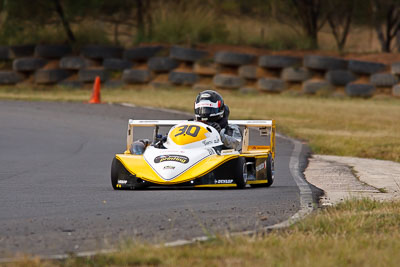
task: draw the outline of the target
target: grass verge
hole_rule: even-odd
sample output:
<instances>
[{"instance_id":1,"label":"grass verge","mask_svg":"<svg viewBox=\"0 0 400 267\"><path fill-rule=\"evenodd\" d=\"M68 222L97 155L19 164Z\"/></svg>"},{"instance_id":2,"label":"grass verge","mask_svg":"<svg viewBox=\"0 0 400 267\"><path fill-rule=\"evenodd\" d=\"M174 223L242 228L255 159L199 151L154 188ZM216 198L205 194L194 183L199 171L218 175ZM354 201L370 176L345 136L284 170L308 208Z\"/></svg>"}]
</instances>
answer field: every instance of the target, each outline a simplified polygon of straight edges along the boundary
<instances>
[{"instance_id":1,"label":"grass verge","mask_svg":"<svg viewBox=\"0 0 400 267\"><path fill-rule=\"evenodd\" d=\"M325 266L397 266L400 259L400 203L396 202L387 202L383 203L366 199L350 200L333 207L321 210L287 229L275 231L265 235L230 237L218 237L208 242L173 248L169 247L158 247L142 244L133 244L122 247L117 253L101 255L89 258L78 258L72 257L65 261L43 261L39 259L26 258L9 266L139 266L321 266L321 263Z\"/></svg>"},{"instance_id":2,"label":"grass verge","mask_svg":"<svg viewBox=\"0 0 400 267\"><path fill-rule=\"evenodd\" d=\"M382 159L400 162L400 100L392 98L360 99L308 96L296 96L289 94L276 95L272 94L246 95L231 91L221 91L226 103L231 107L231 118L242 119L276 119L278 131L287 135L307 141L311 147L314 153ZM185 88L154 89L149 87L138 87L129 89L102 89L102 100L109 102L128 102L138 105L176 109L193 113L193 102L198 92ZM24 87L2 87L0 91L0 99L67 101L84 101L90 98L90 90L75 90L60 88L35 89Z\"/></svg>"}]
</instances>

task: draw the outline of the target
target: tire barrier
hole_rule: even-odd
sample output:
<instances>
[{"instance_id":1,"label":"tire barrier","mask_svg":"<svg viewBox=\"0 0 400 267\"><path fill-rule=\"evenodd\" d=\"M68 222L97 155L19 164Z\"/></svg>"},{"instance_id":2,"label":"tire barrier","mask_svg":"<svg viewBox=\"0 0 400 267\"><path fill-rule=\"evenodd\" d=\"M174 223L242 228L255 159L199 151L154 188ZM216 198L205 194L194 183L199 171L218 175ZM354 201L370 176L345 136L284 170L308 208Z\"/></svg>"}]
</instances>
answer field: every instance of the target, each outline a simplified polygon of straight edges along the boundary
<instances>
[{"instance_id":1,"label":"tire barrier","mask_svg":"<svg viewBox=\"0 0 400 267\"><path fill-rule=\"evenodd\" d=\"M364 74L369 75L382 71L386 68L386 65L381 63L372 62L355 60L350 60L349 62L348 69L353 72L359 74Z\"/></svg>"},{"instance_id":2,"label":"tire barrier","mask_svg":"<svg viewBox=\"0 0 400 267\"><path fill-rule=\"evenodd\" d=\"M9 47L5 46L0 46L0 60L9 60L10 58L10 51Z\"/></svg>"},{"instance_id":3,"label":"tire barrier","mask_svg":"<svg viewBox=\"0 0 400 267\"><path fill-rule=\"evenodd\" d=\"M216 74L213 79L213 83L216 87L220 88L231 89L238 89L244 85L245 84L245 80L241 77L235 75L229 74Z\"/></svg>"},{"instance_id":4,"label":"tire barrier","mask_svg":"<svg viewBox=\"0 0 400 267\"><path fill-rule=\"evenodd\" d=\"M350 83L346 86L345 90L347 95L353 97L362 97L366 98L368 97L372 97L373 94L375 90L375 88L373 85L369 84L364 84Z\"/></svg>"},{"instance_id":5,"label":"tire barrier","mask_svg":"<svg viewBox=\"0 0 400 267\"><path fill-rule=\"evenodd\" d=\"M54 84L67 78L72 74L68 71L63 69L44 69L42 70L37 70L34 75L34 79L35 83L40 84Z\"/></svg>"},{"instance_id":6,"label":"tire barrier","mask_svg":"<svg viewBox=\"0 0 400 267\"><path fill-rule=\"evenodd\" d=\"M208 52L206 51L188 48L181 47L177 46L172 46L170 49L170 57L177 60L181 61L190 62L194 62L199 60L207 56Z\"/></svg>"},{"instance_id":7,"label":"tire barrier","mask_svg":"<svg viewBox=\"0 0 400 267\"><path fill-rule=\"evenodd\" d=\"M392 64L391 65L391 73L395 75L400 75L400 62L396 62Z\"/></svg>"},{"instance_id":8,"label":"tire barrier","mask_svg":"<svg viewBox=\"0 0 400 267\"><path fill-rule=\"evenodd\" d=\"M13 85L23 81L24 76L20 74L12 71L0 71L0 85Z\"/></svg>"},{"instance_id":9,"label":"tire barrier","mask_svg":"<svg viewBox=\"0 0 400 267\"><path fill-rule=\"evenodd\" d=\"M126 60L135 61L144 61L149 59L152 57L156 56L157 53L164 49L164 47L162 46L144 46L146 47L129 48L124 50L123 54L123 58Z\"/></svg>"},{"instance_id":10,"label":"tire barrier","mask_svg":"<svg viewBox=\"0 0 400 267\"><path fill-rule=\"evenodd\" d=\"M301 58L297 57L288 56L272 55L266 55L260 57L258 63L259 66L264 68L277 69L282 69L288 67L297 66L301 66L302 60Z\"/></svg>"},{"instance_id":11,"label":"tire barrier","mask_svg":"<svg viewBox=\"0 0 400 267\"><path fill-rule=\"evenodd\" d=\"M324 80L309 80L305 82L304 81L302 88L303 92L307 94L315 94L322 91L333 91L334 89L334 87L328 82Z\"/></svg>"},{"instance_id":12,"label":"tire barrier","mask_svg":"<svg viewBox=\"0 0 400 267\"><path fill-rule=\"evenodd\" d=\"M168 79L172 84L179 85L192 85L196 83L198 79L198 78L197 74L189 72L183 72L173 71L169 73Z\"/></svg>"},{"instance_id":13,"label":"tire barrier","mask_svg":"<svg viewBox=\"0 0 400 267\"><path fill-rule=\"evenodd\" d=\"M284 81L280 79L276 78L262 78L258 80L257 85L258 88L263 91L272 92L281 92L286 89L286 85Z\"/></svg>"},{"instance_id":14,"label":"tire barrier","mask_svg":"<svg viewBox=\"0 0 400 267\"><path fill-rule=\"evenodd\" d=\"M301 68L295 67L287 67L282 70L281 77L284 81L289 82L297 82L297 83L305 81L311 78L311 74L306 68L300 67Z\"/></svg>"},{"instance_id":15,"label":"tire barrier","mask_svg":"<svg viewBox=\"0 0 400 267\"><path fill-rule=\"evenodd\" d=\"M39 69L43 67L47 62L46 60L41 58L36 58L29 57L25 58L19 58L13 61L13 70L20 72L31 72Z\"/></svg>"},{"instance_id":16,"label":"tire barrier","mask_svg":"<svg viewBox=\"0 0 400 267\"><path fill-rule=\"evenodd\" d=\"M396 97L400 97L400 84L398 84L392 87L392 95Z\"/></svg>"},{"instance_id":17,"label":"tire barrier","mask_svg":"<svg viewBox=\"0 0 400 267\"><path fill-rule=\"evenodd\" d=\"M338 86L344 86L351 82L355 81L357 79L356 75L351 72L347 70L332 70L325 73L325 79L333 85Z\"/></svg>"},{"instance_id":18,"label":"tire barrier","mask_svg":"<svg viewBox=\"0 0 400 267\"><path fill-rule=\"evenodd\" d=\"M216 64L212 63L205 64L203 63L195 63L193 66L193 70L196 74L206 76L214 76L218 71Z\"/></svg>"},{"instance_id":19,"label":"tire barrier","mask_svg":"<svg viewBox=\"0 0 400 267\"><path fill-rule=\"evenodd\" d=\"M122 78L123 82L127 84L142 84L147 83L151 81L152 76L150 71L145 69L127 69L123 71Z\"/></svg>"},{"instance_id":20,"label":"tire barrier","mask_svg":"<svg viewBox=\"0 0 400 267\"><path fill-rule=\"evenodd\" d=\"M117 71L119 70L130 69L133 65L131 61L121 59L117 58L106 58L105 60L104 58L103 65L104 69L109 70L113 70Z\"/></svg>"},{"instance_id":21,"label":"tire barrier","mask_svg":"<svg viewBox=\"0 0 400 267\"><path fill-rule=\"evenodd\" d=\"M310 54L303 57L299 57L283 55L255 55L224 50L213 54L207 50L176 46L149 45L124 49L118 46L96 45L86 45L79 51L73 51L69 45L41 45L26 45L0 46L0 84L11 85L26 81L43 85L51 85L56 84L67 87L80 88L86 83L92 83L96 75L100 76L102 81L107 83L107 87L112 88L128 84L150 84L158 88L170 88L174 85L190 86L199 90L203 88L218 88L235 89L244 94L262 92L280 92L301 83L302 92L308 94L329 93L337 87L345 87L347 95L351 96L368 97L374 94L390 94L398 97L400 93L400 62L393 62L389 66L381 63ZM393 90L380 89L375 91L375 88L390 88ZM109 75L115 79L109 81ZM338 93L343 89L338 88Z\"/></svg>"},{"instance_id":22,"label":"tire barrier","mask_svg":"<svg viewBox=\"0 0 400 267\"><path fill-rule=\"evenodd\" d=\"M308 68L310 69L322 71L332 70L343 69L347 69L348 64L347 60L332 57L316 55L306 55L303 60L303 65Z\"/></svg>"},{"instance_id":23,"label":"tire barrier","mask_svg":"<svg viewBox=\"0 0 400 267\"><path fill-rule=\"evenodd\" d=\"M34 55L35 46L33 45L13 45L15 46L10 46L11 57L13 58L30 57Z\"/></svg>"},{"instance_id":24,"label":"tire barrier","mask_svg":"<svg viewBox=\"0 0 400 267\"><path fill-rule=\"evenodd\" d=\"M398 81L398 79L395 75L388 73L377 73L370 76L370 83L376 87L391 87L395 85Z\"/></svg>"},{"instance_id":25,"label":"tire barrier","mask_svg":"<svg viewBox=\"0 0 400 267\"><path fill-rule=\"evenodd\" d=\"M103 69L80 69L78 73L78 77L79 81L84 82L84 83L87 82L93 83L94 82L96 77L99 76L102 83L108 79L108 73Z\"/></svg>"},{"instance_id":26,"label":"tire barrier","mask_svg":"<svg viewBox=\"0 0 400 267\"><path fill-rule=\"evenodd\" d=\"M179 63L175 60L167 57L154 57L148 60L148 68L153 71L156 72L168 72L178 67Z\"/></svg>"},{"instance_id":27,"label":"tire barrier","mask_svg":"<svg viewBox=\"0 0 400 267\"><path fill-rule=\"evenodd\" d=\"M92 59L96 59L115 58L120 58L122 55L123 49L120 47L116 46L96 45L87 45L82 48L81 51L82 56Z\"/></svg>"},{"instance_id":28,"label":"tire barrier","mask_svg":"<svg viewBox=\"0 0 400 267\"><path fill-rule=\"evenodd\" d=\"M70 56L61 58L59 65L61 67L59 68L70 70L78 70L83 69L88 67L88 60L82 57L73 56Z\"/></svg>"},{"instance_id":29,"label":"tire barrier","mask_svg":"<svg viewBox=\"0 0 400 267\"><path fill-rule=\"evenodd\" d=\"M260 72L258 71L258 67L255 65L244 65L240 67L239 66L238 72L239 76L246 79L255 80L258 78L262 77L261 76Z\"/></svg>"},{"instance_id":30,"label":"tire barrier","mask_svg":"<svg viewBox=\"0 0 400 267\"><path fill-rule=\"evenodd\" d=\"M222 65L231 66L239 66L253 63L256 59L256 56L248 54L241 53L237 53L226 51L221 51L216 53L214 57L214 61Z\"/></svg>"},{"instance_id":31,"label":"tire barrier","mask_svg":"<svg viewBox=\"0 0 400 267\"><path fill-rule=\"evenodd\" d=\"M36 57L40 57L50 59L60 58L66 55L71 53L72 51L71 47L68 45L37 45L35 48L34 53Z\"/></svg>"}]
</instances>

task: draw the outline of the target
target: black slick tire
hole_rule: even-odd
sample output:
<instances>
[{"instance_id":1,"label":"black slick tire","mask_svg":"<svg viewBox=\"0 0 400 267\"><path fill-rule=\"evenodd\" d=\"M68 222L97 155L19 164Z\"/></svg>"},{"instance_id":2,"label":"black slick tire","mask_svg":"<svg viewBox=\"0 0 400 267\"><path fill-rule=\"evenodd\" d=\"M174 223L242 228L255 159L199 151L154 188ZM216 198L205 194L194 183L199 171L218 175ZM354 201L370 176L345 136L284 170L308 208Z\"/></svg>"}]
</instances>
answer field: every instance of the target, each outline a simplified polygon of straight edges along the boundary
<instances>
[{"instance_id":1,"label":"black slick tire","mask_svg":"<svg viewBox=\"0 0 400 267\"><path fill-rule=\"evenodd\" d=\"M114 190L119 190L119 188L117 188L118 178L120 172L121 164L114 156L113 162L112 160L111 171L111 183Z\"/></svg>"},{"instance_id":2,"label":"black slick tire","mask_svg":"<svg viewBox=\"0 0 400 267\"><path fill-rule=\"evenodd\" d=\"M251 184L251 187L255 188L264 187L269 187L273 184L274 180L274 162L273 162L271 154L270 153L267 159L267 173L266 177L267 179L267 183L259 184Z\"/></svg>"},{"instance_id":3,"label":"black slick tire","mask_svg":"<svg viewBox=\"0 0 400 267\"><path fill-rule=\"evenodd\" d=\"M115 157L113 158L111 169L111 183L114 190L127 190L131 189L138 190L143 189L149 186L149 183L140 179L137 179L131 175L120 161ZM134 180L127 186L122 187L117 187L118 181L119 180L130 180L133 178Z\"/></svg>"},{"instance_id":4,"label":"black slick tire","mask_svg":"<svg viewBox=\"0 0 400 267\"><path fill-rule=\"evenodd\" d=\"M265 185L265 187L269 187L273 184L274 180L274 162L273 162L271 154L269 154L267 161L267 178L268 182Z\"/></svg>"},{"instance_id":5,"label":"black slick tire","mask_svg":"<svg viewBox=\"0 0 400 267\"><path fill-rule=\"evenodd\" d=\"M236 161L234 172L234 180L236 184L238 189L244 189L247 183L247 168L245 158L241 157L239 157Z\"/></svg>"}]
</instances>

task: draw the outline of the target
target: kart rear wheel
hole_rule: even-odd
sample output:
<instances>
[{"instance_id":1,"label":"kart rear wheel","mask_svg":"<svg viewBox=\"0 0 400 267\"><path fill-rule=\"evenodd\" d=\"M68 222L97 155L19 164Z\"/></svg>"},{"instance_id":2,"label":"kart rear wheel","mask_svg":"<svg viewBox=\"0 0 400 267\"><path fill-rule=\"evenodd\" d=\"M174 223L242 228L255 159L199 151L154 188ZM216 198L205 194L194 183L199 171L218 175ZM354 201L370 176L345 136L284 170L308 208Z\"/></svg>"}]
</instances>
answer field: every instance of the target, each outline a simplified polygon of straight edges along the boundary
<instances>
[{"instance_id":1,"label":"kart rear wheel","mask_svg":"<svg viewBox=\"0 0 400 267\"><path fill-rule=\"evenodd\" d=\"M270 153L267 160L267 177L268 183L267 181L266 187L270 187L273 184L274 180L274 163L272 159L272 155Z\"/></svg>"},{"instance_id":2,"label":"kart rear wheel","mask_svg":"<svg viewBox=\"0 0 400 267\"><path fill-rule=\"evenodd\" d=\"M241 157L239 157L235 166L234 177L237 188L241 189L245 188L245 187L247 183L247 167L245 158Z\"/></svg>"},{"instance_id":3,"label":"kart rear wheel","mask_svg":"<svg viewBox=\"0 0 400 267\"><path fill-rule=\"evenodd\" d=\"M256 188L259 187L269 187L273 184L274 180L274 162L273 162L271 154L270 153L267 159L267 168L266 173L267 183L259 184L253 184L250 186Z\"/></svg>"}]
</instances>

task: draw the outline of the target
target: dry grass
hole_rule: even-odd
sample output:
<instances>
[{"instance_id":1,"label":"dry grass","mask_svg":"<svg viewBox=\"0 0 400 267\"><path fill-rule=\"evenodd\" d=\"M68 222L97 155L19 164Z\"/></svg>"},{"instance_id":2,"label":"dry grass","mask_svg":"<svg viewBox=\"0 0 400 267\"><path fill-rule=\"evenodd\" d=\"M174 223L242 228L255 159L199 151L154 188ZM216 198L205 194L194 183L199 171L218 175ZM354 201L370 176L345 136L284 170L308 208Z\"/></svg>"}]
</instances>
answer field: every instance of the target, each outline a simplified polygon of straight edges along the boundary
<instances>
[{"instance_id":1,"label":"dry grass","mask_svg":"<svg viewBox=\"0 0 400 267\"><path fill-rule=\"evenodd\" d=\"M25 258L23 261L8 265L11 266L140 266L322 266L385 266L397 266L400 259L400 202L382 203L370 200L365 199L361 200L351 200L334 207L323 210L311 216L287 229L273 232L266 235L232 237L226 236L216 238L208 242L173 248L163 247L156 247L144 244L133 244L122 246L118 253L101 255L90 258L76 258L72 257L65 261L59 262Z\"/></svg>"},{"instance_id":2,"label":"dry grass","mask_svg":"<svg viewBox=\"0 0 400 267\"><path fill-rule=\"evenodd\" d=\"M311 97L303 96L261 94L257 95L244 95L230 91L221 91L227 104L231 107L231 118L242 119L276 119L279 132L307 141L315 153L383 159L400 162L400 100L391 98L363 99ZM103 100L109 102L128 102L139 105L168 108L192 112L193 102L197 92L187 88L154 89L147 87L128 89L102 89ZM70 90L58 88L53 88L44 90L21 88L0 88L0 98L9 99L73 101L86 101L90 96L90 90Z\"/></svg>"}]
</instances>

